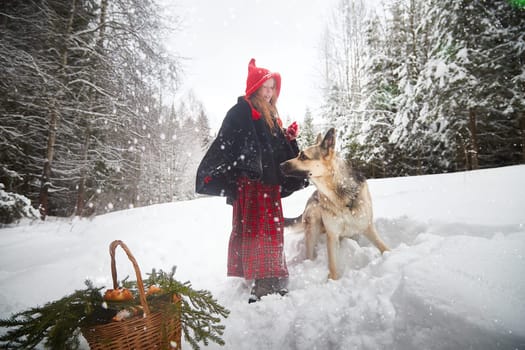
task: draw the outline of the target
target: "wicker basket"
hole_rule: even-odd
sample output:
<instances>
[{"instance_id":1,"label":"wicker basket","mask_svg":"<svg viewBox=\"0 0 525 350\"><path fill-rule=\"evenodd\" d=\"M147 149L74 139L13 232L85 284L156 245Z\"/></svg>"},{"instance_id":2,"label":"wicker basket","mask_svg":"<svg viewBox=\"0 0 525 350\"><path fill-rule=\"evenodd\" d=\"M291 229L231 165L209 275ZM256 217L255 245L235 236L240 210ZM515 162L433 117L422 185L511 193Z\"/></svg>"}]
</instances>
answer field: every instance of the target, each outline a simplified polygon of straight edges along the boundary
<instances>
[{"instance_id":1,"label":"wicker basket","mask_svg":"<svg viewBox=\"0 0 525 350\"><path fill-rule=\"evenodd\" d=\"M110 245L111 269L114 289L118 289L115 258L115 249L120 245L125 252L132 263L136 274L140 303L144 311L144 315L117 322L112 322L105 324L86 327L82 328L82 333L88 342L91 350L109 350L134 349L138 350L155 349L181 349L181 330L180 317L173 317L173 313L163 312L151 312L147 302L140 270L134 257L126 245L121 240L115 240Z\"/></svg>"}]
</instances>

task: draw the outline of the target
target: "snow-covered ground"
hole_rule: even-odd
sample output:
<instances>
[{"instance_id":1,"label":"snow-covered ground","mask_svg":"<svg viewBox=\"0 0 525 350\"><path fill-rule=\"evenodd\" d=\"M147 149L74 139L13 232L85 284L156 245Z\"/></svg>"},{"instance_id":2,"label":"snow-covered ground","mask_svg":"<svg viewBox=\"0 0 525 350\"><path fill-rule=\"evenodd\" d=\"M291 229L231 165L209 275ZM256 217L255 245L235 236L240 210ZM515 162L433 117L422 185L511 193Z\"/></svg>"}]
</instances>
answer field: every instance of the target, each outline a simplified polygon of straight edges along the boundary
<instances>
[{"instance_id":1,"label":"snow-covered ground","mask_svg":"<svg viewBox=\"0 0 525 350\"><path fill-rule=\"evenodd\" d=\"M84 287L84 279L91 279L96 285L111 287L109 242L121 238L133 252L144 273L154 268L167 270L177 264L177 278L182 281L190 280L194 288L209 290L232 314L224 321L226 349L525 349L525 166L509 167L451 174L376 180L369 180L378 231L393 250L383 256L365 240L343 240L340 250L342 278L336 281L328 280L325 244L318 246L318 260L310 261L304 259L304 242L301 234L289 232L285 233L285 248L290 274L290 293L286 297L269 296L254 304L247 304L249 286L239 278L226 278L226 258L232 208L221 198L207 198L116 212L91 219L50 219L46 222L25 223L0 230L0 318L6 318L12 313L56 299ZM312 188L312 186L284 200L285 216L299 215ZM135 275L124 253L120 249L116 256L119 276ZM220 348L213 342L208 348Z\"/></svg>"}]
</instances>

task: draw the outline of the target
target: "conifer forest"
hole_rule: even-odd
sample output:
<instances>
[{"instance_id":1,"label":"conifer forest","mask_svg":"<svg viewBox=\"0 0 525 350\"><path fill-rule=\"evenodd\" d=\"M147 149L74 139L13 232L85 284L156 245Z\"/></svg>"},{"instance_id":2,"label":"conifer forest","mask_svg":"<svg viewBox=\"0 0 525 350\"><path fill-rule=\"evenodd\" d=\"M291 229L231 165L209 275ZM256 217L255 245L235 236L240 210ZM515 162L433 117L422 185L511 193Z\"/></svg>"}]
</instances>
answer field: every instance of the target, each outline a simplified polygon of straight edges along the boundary
<instances>
[{"instance_id":1,"label":"conifer forest","mask_svg":"<svg viewBox=\"0 0 525 350\"><path fill-rule=\"evenodd\" d=\"M179 103L170 98L177 90L183 76L183 58L164 48L162 37L185 30L177 26L177 18L166 19L159 4L153 0L2 0L0 4L0 191L27 197L42 216L89 216L111 211L192 198L196 168L213 135L203 103L189 93ZM337 128L341 152L371 178L429 174L504 166L525 163L525 8L522 2L514 0L396 0L386 2L381 11L372 11L362 0L340 0L319 39L319 69L323 75L318 89L324 103L314 111L307 110L300 140L301 146L312 142L316 133L329 125Z\"/></svg>"}]
</instances>

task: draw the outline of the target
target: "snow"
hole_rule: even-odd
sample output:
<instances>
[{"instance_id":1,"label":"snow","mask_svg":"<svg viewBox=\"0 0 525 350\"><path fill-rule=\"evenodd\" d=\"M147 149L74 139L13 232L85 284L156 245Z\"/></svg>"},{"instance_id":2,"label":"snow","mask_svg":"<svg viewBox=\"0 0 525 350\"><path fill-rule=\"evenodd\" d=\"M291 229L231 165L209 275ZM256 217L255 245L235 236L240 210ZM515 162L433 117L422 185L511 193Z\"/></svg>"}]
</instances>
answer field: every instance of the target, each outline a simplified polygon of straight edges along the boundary
<instances>
[{"instance_id":1,"label":"snow","mask_svg":"<svg viewBox=\"0 0 525 350\"><path fill-rule=\"evenodd\" d=\"M169 270L172 265L177 265L176 277L182 281L190 280L195 288L209 290L232 314L224 321L226 349L525 349L525 167L525 165L449 174L374 180L369 180L378 231L393 251L382 255L365 240L344 240L341 245L340 258L342 277L338 281L327 280L327 257L324 242L319 245L317 260L305 260L303 234L285 232L285 249L290 275L290 294L284 297L271 295L254 304L248 304L249 285L241 279L226 277L226 260L232 208L221 198L207 198L120 211L89 219L50 219L46 222L24 223L0 230L0 317L5 318L12 313L56 299L84 287L83 282L88 277L97 285L111 287L109 242L120 238L128 245L145 273L153 268ZM299 214L313 188L309 187L284 200L285 217ZM122 251L116 251L118 277L134 276L131 265ZM207 348L221 348L212 342Z\"/></svg>"}]
</instances>

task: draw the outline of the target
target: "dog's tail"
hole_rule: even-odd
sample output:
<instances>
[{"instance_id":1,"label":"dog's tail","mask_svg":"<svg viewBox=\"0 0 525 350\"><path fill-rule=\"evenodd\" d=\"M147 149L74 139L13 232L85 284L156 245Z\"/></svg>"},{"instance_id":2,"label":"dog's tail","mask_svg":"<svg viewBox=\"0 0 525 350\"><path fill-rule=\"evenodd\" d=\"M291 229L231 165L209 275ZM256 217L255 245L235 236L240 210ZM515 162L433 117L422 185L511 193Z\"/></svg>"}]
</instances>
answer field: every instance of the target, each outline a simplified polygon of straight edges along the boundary
<instances>
[{"instance_id":1,"label":"dog's tail","mask_svg":"<svg viewBox=\"0 0 525 350\"><path fill-rule=\"evenodd\" d=\"M303 225L302 220L303 215L301 214L300 216L293 218L284 218L284 227L292 231L299 231L303 229Z\"/></svg>"}]
</instances>

